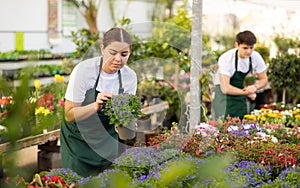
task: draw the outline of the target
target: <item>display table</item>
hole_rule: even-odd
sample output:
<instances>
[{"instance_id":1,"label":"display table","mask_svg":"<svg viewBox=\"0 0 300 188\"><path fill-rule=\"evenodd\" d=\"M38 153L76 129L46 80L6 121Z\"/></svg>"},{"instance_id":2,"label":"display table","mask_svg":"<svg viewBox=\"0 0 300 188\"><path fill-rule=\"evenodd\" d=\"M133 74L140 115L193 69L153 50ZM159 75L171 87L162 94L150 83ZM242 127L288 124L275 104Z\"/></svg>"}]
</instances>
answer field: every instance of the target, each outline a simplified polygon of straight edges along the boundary
<instances>
[{"instance_id":1,"label":"display table","mask_svg":"<svg viewBox=\"0 0 300 188\"><path fill-rule=\"evenodd\" d=\"M39 151L38 155L39 159L38 164L40 170L45 170L46 168L53 167L53 164L58 165L59 157L58 159L59 151L59 146L56 144L60 137L60 129L46 132L42 134L31 136L17 140L15 145L12 149L12 146L10 142L0 144L0 154L2 155L9 151L14 151L23 149L27 147L36 146L37 144ZM159 103L146 107L142 109L142 113L151 115L151 124L155 124L155 129L146 131L143 132L144 139L149 136L157 134L158 126L159 128L158 121L158 117L165 111L169 108L168 102L163 101ZM0 161L0 177L4 176L3 175L2 161Z\"/></svg>"},{"instance_id":2,"label":"display table","mask_svg":"<svg viewBox=\"0 0 300 188\"><path fill-rule=\"evenodd\" d=\"M38 150L39 148L42 152L45 151L49 152L47 151L59 152L59 147L55 144L54 146L53 143L56 143L60 136L60 129L59 129L51 131L41 134L27 137L16 141L16 144L14 148L11 148L11 144L10 143L6 143L0 144L0 153L2 156L5 152L18 150L33 146L38 145ZM2 160L1 160L0 161L0 178L3 177L3 171ZM1 156L0 159L1 159L3 158Z\"/></svg>"},{"instance_id":3,"label":"display table","mask_svg":"<svg viewBox=\"0 0 300 188\"><path fill-rule=\"evenodd\" d=\"M27 137L19 140L16 142L16 144L15 148L12 149L17 150L36 145L41 145L46 143L46 142L55 140L59 139L60 133L60 129L57 129L43 134L32 136ZM11 148L11 144L9 143L2 143L4 144L0 144L0 153L2 154L10 150Z\"/></svg>"},{"instance_id":4,"label":"display table","mask_svg":"<svg viewBox=\"0 0 300 188\"><path fill-rule=\"evenodd\" d=\"M149 130L141 129L144 131L137 131L137 141L141 143L147 143L149 139L150 138L154 136L158 135L162 127L162 124L168 109L169 109L169 103L166 101L161 101L161 102L142 108L141 110L143 114L150 115L150 119L151 125Z\"/></svg>"}]
</instances>

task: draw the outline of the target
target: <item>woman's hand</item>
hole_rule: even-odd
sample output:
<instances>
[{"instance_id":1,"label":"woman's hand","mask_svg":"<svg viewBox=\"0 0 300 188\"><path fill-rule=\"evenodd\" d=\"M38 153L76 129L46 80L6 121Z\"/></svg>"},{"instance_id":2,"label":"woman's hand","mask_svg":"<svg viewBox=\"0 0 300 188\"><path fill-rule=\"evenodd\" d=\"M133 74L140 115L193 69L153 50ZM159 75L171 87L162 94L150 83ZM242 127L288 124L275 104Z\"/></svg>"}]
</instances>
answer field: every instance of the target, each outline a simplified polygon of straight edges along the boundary
<instances>
[{"instance_id":1,"label":"woman's hand","mask_svg":"<svg viewBox=\"0 0 300 188\"><path fill-rule=\"evenodd\" d=\"M95 111L96 111L100 110L108 100L112 98L113 94L112 92L100 92L102 93L98 93L97 98L96 96L95 107L94 105Z\"/></svg>"}]
</instances>

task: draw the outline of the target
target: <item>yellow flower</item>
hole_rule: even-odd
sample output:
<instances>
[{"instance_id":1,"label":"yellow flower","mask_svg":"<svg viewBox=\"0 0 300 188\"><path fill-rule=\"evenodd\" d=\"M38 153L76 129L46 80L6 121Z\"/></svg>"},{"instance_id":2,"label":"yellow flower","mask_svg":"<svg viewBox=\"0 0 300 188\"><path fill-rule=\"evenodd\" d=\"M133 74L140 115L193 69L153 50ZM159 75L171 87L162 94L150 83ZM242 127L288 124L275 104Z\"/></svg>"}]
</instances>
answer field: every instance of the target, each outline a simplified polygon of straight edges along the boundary
<instances>
[{"instance_id":1,"label":"yellow flower","mask_svg":"<svg viewBox=\"0 0 300 188\"><path fill-rule=\"evenodd\" d=\"M35 89L39 89L41 85L41 84L40 80L34 80L34 85Z\"/></svg>"},{"instance_id":2,"label":"yellow flower","mask_svg":"<svg viewBox=\"0 0 300 188\"><path fill-rule=\"evenodd\" d=\"M277 117L277 114L275 113L270 113L269 112L268 117L274 118Z\"/></svg>"},{"instance_id":3,"label":"yellow flower","mask_svg":"<svg viewBox=\"0 0 300 188\"><path fill-rule=\"evenodd\" d=\"M43 115L46 116L50 114L52 112L48 109L46 109L43 111Z\"/></svg>"},{"instance_id":4,"label":"yellow flower","mask_svg":"<svg viewBox=\"0 0 300 188\"><path fill-rule=\"evenodd\" d=\"M268 113L269 109L265 108L261 108L261 111L265 113Z\"/></svg>"},{"instance_id":5,"label":"yellow flower","mask_svg":"<svg viewBox=\"0 0 300 188\"><path fill-rule=\"evenodd\" d=\"M298 120L300 119L300 115L296 115L295 117L297 121Z\"/></svg>"},{"instance_id":6,"label":"yellow flower","mask_svg":"<svg viewBox=\"0 0 300 188\"><path fill-rule=\"evenodd\" d=\"M35 110L35 115L37 115L42 114L45 109L44 107L40 107L36 109Z\"/></svg>"},{"instance_id":7,"label":"yellow flower","mask_svg":"<svg viewBox=\"0 0 300 188\"><path fill-rule=\"evenodd\" d=\"M243 117L250 120L256 120L256 116L254 115L247 114Z\"/></svg>"},{"instance_id":8,"label":"yellow flower","mask_svg":"<svg viewBox=\"0 0 300 188\"><path fill-rule=\"evenodd\" d=\"M35 115L40 115L41 114L45 116L49 115L51 112L50 110L44 107L40 107L36 109L35 110Z\"/></svg>"},{"instance_id":9,"label":"yellow flower","mask_svg":"<svg viewBox=\"0 0 300 188\"><path fill-rule=\"evenodd\" d=\"M260 117L261 122L262 121L266 121L266 117L265 116L261 116L263 117Z\"/></svg>"},{"instance_id":10,"label":"yellow flower","mask_svg":"<svg viewBox=\"0 0 300 188\"><path fill-rule=\"evenodd\" d=\"M300 111L299 109L295 109L297 110L293 110L292 113L294 115L299 113Z\"/></svg>"},{"instance_id":11,"label":"yellow flower","mask_svg":"<svg viewBox=\"0 0 300 188\"><path fill-rule=\"evenodd\" d=\"M58 75L60 74L55 74L54 79L55 77L55 82L64 82L64 78L65 80L64 76Z\"/></svg>"}]
</instances>

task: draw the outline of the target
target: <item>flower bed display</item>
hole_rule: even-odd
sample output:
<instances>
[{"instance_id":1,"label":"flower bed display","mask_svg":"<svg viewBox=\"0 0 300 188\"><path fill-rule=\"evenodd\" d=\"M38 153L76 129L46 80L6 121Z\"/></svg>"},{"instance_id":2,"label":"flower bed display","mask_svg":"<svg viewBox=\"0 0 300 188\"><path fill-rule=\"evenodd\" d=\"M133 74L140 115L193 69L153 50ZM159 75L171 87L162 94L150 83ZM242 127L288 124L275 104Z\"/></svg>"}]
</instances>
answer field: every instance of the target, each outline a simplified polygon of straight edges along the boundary
<instances>
[{"instance_id":1,"label":"flower bed display","mask_svg":"<svg viewBox=\"0 0 300 188\"><path fill-rule=\"evenodd\" d=\"M15 133L18 138L22 138L33 135L42 134L44 130L50 131L56 129L60 127L60 123L62 119L62 115L64 103L64 94L66 85L65 81L65 77L60 75L55 75L53 79L53 83L45 85L41 85L40 80L34 80L34 88L31 94L28 98L24 100L25 104L21 104L24 109L25 114L22 114L22 121L18 122L20 129L18 133ZM9 116L12 115L11 111L15 111L18 105L17 104L21 102L11 96L3 96L0 102L1 106L0 111L0 124L5 128L0 133L1 143L5 142L9 139L7 133L7 129L11 129L18 126L11 123L13 118ZM7 122L9 117L11 121Z\"/></svg>"},{"instance_id":2,"label":"flower bed display","mask_svg":"<svg viewBox=\"0 0 300 188\"><path fill-rule=\"evenodd\" d=\"M193 134L181 133L179 129L175 126L168 130L150 139L146 146L134 147L127 149L123 154L113 161L111 168L104 171L97 176L84 178L79 176L74 172L69 169L54 169L50 171L45 171L35 175L32 181L27 182L21 179L16 181L11 180L7 183L12 185L17 184L21 184L25 187L31 186L36 187L48 186L57 187L153 187L251 187L300 187L300 149L298 124L291 128L276 126L273 124L275 128L271 130L268 126L260 125L248 119L241 121L235 118L229 118L223 122L208 122L197 125Z\"/></svg>"}]
</instances>

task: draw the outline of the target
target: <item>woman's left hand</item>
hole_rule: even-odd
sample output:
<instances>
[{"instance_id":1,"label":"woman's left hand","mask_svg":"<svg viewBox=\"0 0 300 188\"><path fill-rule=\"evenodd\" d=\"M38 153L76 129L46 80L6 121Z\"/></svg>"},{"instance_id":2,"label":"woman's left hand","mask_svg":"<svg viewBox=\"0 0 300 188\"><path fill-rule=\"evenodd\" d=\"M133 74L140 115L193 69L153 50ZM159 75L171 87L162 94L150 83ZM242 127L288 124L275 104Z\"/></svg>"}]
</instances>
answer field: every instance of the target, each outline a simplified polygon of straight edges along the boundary
<instances>
[{"instance_id":1,"label":"woman's left hand","mask_svg":"<svg viewBox=\"0 0 300 188\"><path fill-rule=\"evenodd\" d=\"M98 93L95 103L95 109L96 111L100 110L107 101L112 98L113 94L112 92L100 92L102 93Z\"/></svg>"}]
</instances>

